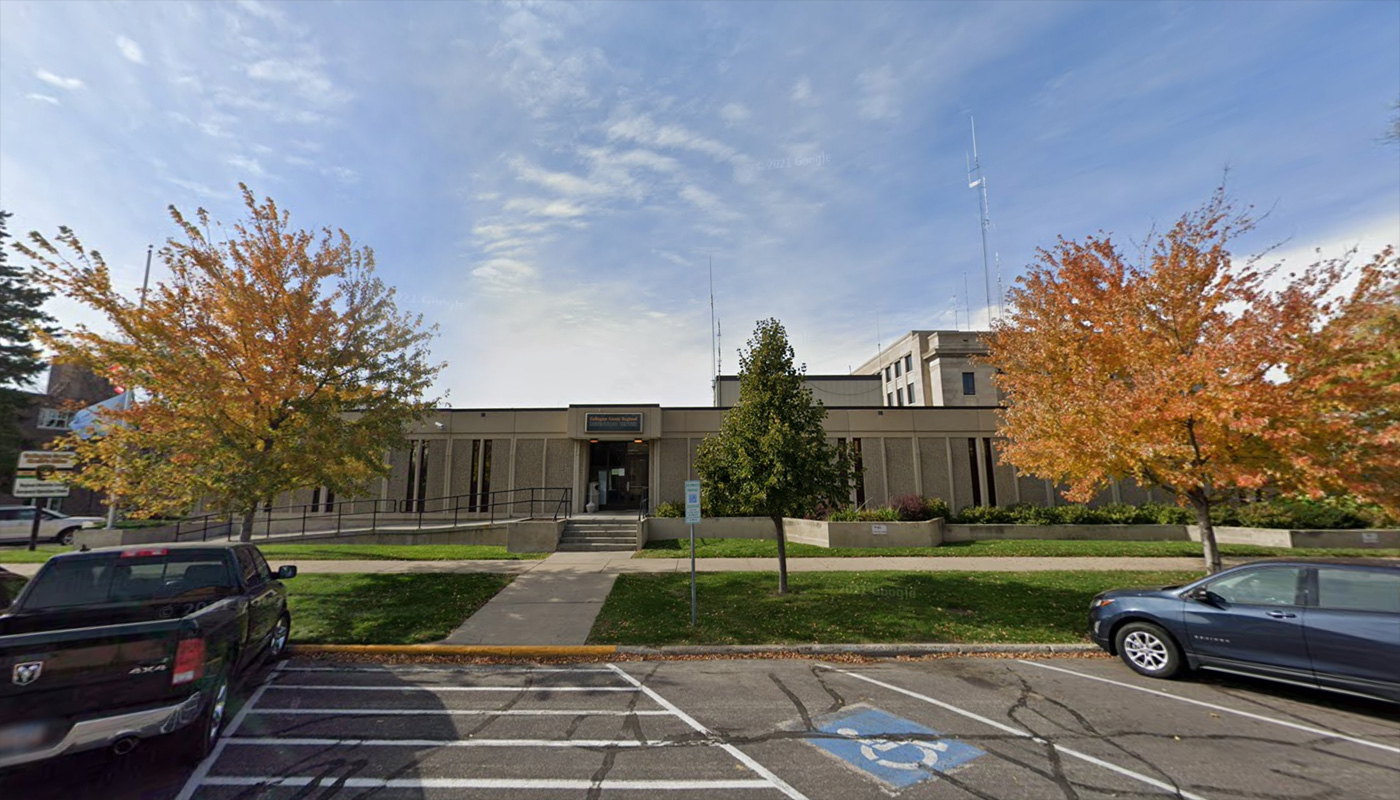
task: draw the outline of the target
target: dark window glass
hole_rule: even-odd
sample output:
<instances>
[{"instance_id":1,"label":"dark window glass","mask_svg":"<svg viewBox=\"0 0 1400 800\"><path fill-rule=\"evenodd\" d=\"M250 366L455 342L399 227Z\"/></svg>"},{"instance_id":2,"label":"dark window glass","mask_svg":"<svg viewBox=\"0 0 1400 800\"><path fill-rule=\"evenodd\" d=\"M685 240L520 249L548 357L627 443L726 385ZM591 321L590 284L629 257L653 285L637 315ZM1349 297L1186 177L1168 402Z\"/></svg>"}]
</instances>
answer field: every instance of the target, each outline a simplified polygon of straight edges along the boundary
<instances>
[{"instance_id":1,"label":"dark window glass","mask_svg":"<svg viewBox=\"0 0 1400 800\"><path fill-rule=\"evenodd\" d=\"M245 547L241 547L236 550L237 558L244 582L251 586L255 586L260 584L262 580L252 553L250 549Z\"/></svg>"},{"instance_id":2,"label":"dark window glass","mask_svg":"<svg viewBox=\"0 0 1400 800\"><path fill-rule=\"evenodd\" d=\"M888 382L892 379L891 372L891 367L887 365L884 369L885 380Z\"/></svg>"},{"instance_id":3,"label":"dark window glass","mask_svg":"<svg viewBox=\"0 0 1400 800\"><path fill-rule=\"evenodd\" d=\"M255 549L250 549L249 551L253 559L258 574L263 581L272 580L272 574L268 565L264 557L261 552Z\"/></svg>"},{"instance_id":4,"label":"dark window glass","mask_svg":"<svg viewBox=\"0 0 1400 800\"><path fill-rule=\"evenodd\" d=\"M1266 567L1249 570L1226 577L1210 583L1206 587L1211 593L1230 604L1289 606L1297 604L1297 589L1301 567Z\"/></svg>"},{"instance_id":5,"label":"dark window glass","mask_svg":"<svg viewBox=\"0 0 1400 800\"><path fill-rule=\"evenodd\" d=\"M901 387L896 390L896 397L898 406L905 406L904 389Z\"/></svg>"},{"instance_id":6,"label":"dark window glass","mask_svg":"<svg viewBox=\"0 0 1400 800\"><path fill-rule=\"evenodd\" d=\"M864 484L864 471L861 442L861 438L852 438L851 443L854 454L856 477L855 481L856 503L858 507L863 506L866 498Z\"/></svg>"},{"instance_id":7,"label":"dark window glass","mask_svg":"<svg viewBox=\"0 0 1400 800\"><path fill-rule=\"evenodd\" d=\"M472 444L470 467L469 511L480 511L478 502L479 480L479 459L481 440L473 439Z\"/></svg>"},{"instance_id":8,"label":"dark window glass","mask_svg":"<svg viewBox=\"0 0 1400 800\"><path fill-rule=\"evenodd\" d=\"M985 465L985 472L987 477L988 506L996 506L997 502L994 466L995 462L990 438L983 438Z\"/></svg>"},{"instance_id":9,"label":"dark window glass","mask_svg":"<svg viewBox=\"0 0 1400 800\"><path fill-rule=\"evenodd\" d=\"M963 395L976 395L975 375L973 372L962 372Z\"/></svg>"},{"instance_id":10,"label":"dark window glass","mask_svg":"<svg viewBox=\"0 0 1400 800\"><path fill-rule=\"evenodd\" d=\"M904 367L906 372L912 372L912 354L907 354L904 358Z\"/></svg>"},{"instance_id":11,"label":"dark window glass","mask_svg":"<svg viewBox=\"0 0 1400 800\"><path fill-rule=\"evenodd\" d=\"M894 393L887 393L887 406L895 406Z\"/></svg>"},{"instance_id":12,"label":"dark window glass","mask_svg":"<svg viewBox=\"0 0 1400 800\"><path fill-rule=\"evenodd\" d=\"M900 361L896 361L894 365L894 376L897 377L901 376L902 372L902 365Z\"/></svg>"},{"instance_id":13,"label":"dark window glass","mask_svg":"<svg viewBox=\"0 0 1400 800\"><path fill-rule=\"evenodd\" d=\"M176 552L163 557L122 558L116 554L106 557L57 560L37 579L27 605L31 609L52 609L120 602L136 602L153 599L175 598L192 593L209 594L211 589L228 589L235 586L222 554Z\"/></svg>"},{"instance_id":14,"label":"dark window glass","mask_svg":"<svg viewBox=\"0 0 1400 800\"><path fill-rule=\"evenodd\" d=\"M1369 571L1331 568L1319 568L1317 572L1318 586L1318 606L1325 609L1386 612L1400 614L1400 575Z\"/></svg>"},{"instance_id":15,"label":"dark window glass","mask_svg":"<svg viewBox=\"0 0 1400 800\"><path fill-rule=\"evenodd\" d=\"M313 488L311 503L311 512L314 513L320 511L320 499L321 491L320 487Z\"/></svg>"},{"instance_id":16,"label":"dark window glass","mask_svg":"<svg viewBox=\"0 0 1400 800\"><path fill-rule=\"evenodd\" d=\"M968 437L967 442L968 453L971 472L971 480L973 499L973 506L980 506L982 503L982 496L978 464L977 439Z\"/></svg>"},{"instance_id":17,"label":"dark window glass","mask_svg":"<svg viewBox=\"0 0 1400 800\"><path fill-rule=\"evenodd\" d=\"M488 510L490 506L490 494L492 440L483 440L482 447L481 483L480 506L481 510Z\"/></svg>"},{"instance_id":18,"label":"dark window glass","mask_svg":"<svg viewBox=\"0 0 1400 800\"><path fill-rule=\"evenodd\" d=\"M907 387L907 398L910 405L915 405L915 385L911 385Z\"/></svg>"}]
</instances>

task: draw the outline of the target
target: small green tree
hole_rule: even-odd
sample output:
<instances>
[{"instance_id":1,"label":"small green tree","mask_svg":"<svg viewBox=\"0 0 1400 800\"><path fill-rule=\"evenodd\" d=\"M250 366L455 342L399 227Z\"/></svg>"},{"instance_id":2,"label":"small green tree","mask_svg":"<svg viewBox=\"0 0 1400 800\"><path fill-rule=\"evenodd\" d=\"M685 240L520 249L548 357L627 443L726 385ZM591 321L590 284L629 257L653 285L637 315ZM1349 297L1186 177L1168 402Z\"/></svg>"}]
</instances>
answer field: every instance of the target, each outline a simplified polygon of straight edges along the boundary
<instances>
[{"instance_id":1,"label":"small green tree","mask_svg":"<svg viewBox=\"0 0 1400 800\"><path fill-rule=\"evenodd\" d=\"M41 308L51 294L33 282L30 271L8 264L6 220L11 214L0 210L0 485L8 486L21 444L18 428L20 417L30 404L30 396L18 388L36 376L46 366L33 340L33 328L54 322Z\"/></svg>"},{"instance_id":2,"label":"small green tree","mask_svg":"<svg viewBox=\"0 0 1400 800\"><path fill-rule=\"evenodd\" d=\"M823 504L834 506L848 502L855 477L854 458L846 449L829 444L822 422L827 413L821 402L814 400L804 381L805 365L796 368L784 328L775 318L759 322L745 352L740 353L740 391L738 403L726 412L718 435L706 438L699 447L694 468L702 481L705 505L718 516L759 516L771 518L775 526L779 558L779 594L788 591L783 518L811 515Z\"/></svg>"}]
</instances>

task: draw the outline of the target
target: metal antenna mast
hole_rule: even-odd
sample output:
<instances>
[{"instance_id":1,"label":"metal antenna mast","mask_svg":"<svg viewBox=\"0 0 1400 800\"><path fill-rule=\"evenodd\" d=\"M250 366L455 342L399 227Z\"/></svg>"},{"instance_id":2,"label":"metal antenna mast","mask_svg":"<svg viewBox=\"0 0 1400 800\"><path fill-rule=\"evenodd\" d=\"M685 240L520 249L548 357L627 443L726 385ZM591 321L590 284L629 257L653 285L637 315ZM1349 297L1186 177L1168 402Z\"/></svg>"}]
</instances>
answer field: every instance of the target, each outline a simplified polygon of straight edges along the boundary
<instances>
[{"instance_id":1,"label":"metal antenna mast","mask_svg":"<svg viewBox=\"0 0 1400 800\"><path fill-rule=\"evenodd\" d=\"M972 154L968 169L969 188L978 190L979 200L981 240L985 290L988 317L992 314L991 289L991 271L988 256L987 235L991 224L990 219L985 175L983 174L978 153L975 135L975 120L970 116L972 140Z\"/></svg>"},{"instance_id":2,"label":"metal antenna mast","mask_svg":"<svg viewBox=\"0 0 1400 800\"><path fill-rule=\"evenodd\" d=\"M707 256L709 268L709 292L711 319L712 357L712 393L717 393L717 380L719 373L718 346L714 300L713 273L712 256Z\"/></svg>"},{"instance_id":3,"label":"metal antenna mast","mask_svg":"<svg viewBox=\"0 0 1400 800\"><path fill-rule=\"evenodd\" d=\"M716 321L716 339L717 361L717 374L722 373L722 318Z\"/></svg>"}]
</instances>

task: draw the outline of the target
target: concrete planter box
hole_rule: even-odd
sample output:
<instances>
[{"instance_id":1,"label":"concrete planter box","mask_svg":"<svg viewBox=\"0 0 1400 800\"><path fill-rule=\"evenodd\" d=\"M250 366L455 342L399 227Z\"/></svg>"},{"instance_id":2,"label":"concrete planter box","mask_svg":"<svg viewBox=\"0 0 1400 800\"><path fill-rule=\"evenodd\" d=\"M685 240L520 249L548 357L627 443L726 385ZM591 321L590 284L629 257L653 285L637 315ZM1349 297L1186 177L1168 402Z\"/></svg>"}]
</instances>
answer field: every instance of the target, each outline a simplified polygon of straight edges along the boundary
<instances>
[{"instance_id":1,"label":"concrete planter box","mask_svg":"<svg viewBox=\"0 0 1400 800\"><path fill-rule=\"evenodd\" d=\"M1031 539L1070 540L1149 541L1187 541L1187 526L1177 525L1022 525L1018 524L988 525L946 524L944 528L943 541L950 542Z\"/></svg>"},{"instance_id":2,"label":"concrete planter box","mask_svg":"<svg viewBox=\"0 0 1400 800\"><path fill-rule=\"evenodd\" d=\"M866 548L934 546L942 543L942 520L919 522L837 522L784 518L784 533L788 542L825 547L843 547ZM775 530L770 519L758 517L735 517L731 518L706 518L696 525L696 538L726 538L775 539ZM690 534L684 518L649 518L644 523L646 540L686 539Z\"/></svg>"},{"instance_id":3,"label":"concrete planter box","mask_svg":"<svg viewBox=\"0 0 1400 800\"><path fill-rule=\"evenodd\" d=\"M567 520L526 520L507 523L508 531L506 545L508 552L521 553L555 552L567 522Z\"/></svg>"},{"instance_id":4,"label":"concrete planter box","mask_svg":"<svg viewBox=\"0 0 1400 800\"><path fill-rule=\"evenodd\" d=\"M695 527L696 538L743 538L754 539L773 538L775 534L771 520L761 517L723 517L703 519ZM689 539L689 527L683 518L647 517L642 524L643 531L639 536L639 548L649 541Z\"/></svg>"},{"instance_id":5,"label":"concrete planter box","mask_svg":"<svg viewBox=\"0 0 1400 800\"><path fill-rule=\"evenodd\" d=\"M1238 544L1285 548L1304 547L1329 548L1363 548L1367 549L1400 548L1400 529L1306 530L1274 529L1224 526L1216 526L1214 530L1218 544ZM1191 541L1200 541L1200 534L1198 526L1188 526L1188 534Z\"/></svg>"}]
</instances>

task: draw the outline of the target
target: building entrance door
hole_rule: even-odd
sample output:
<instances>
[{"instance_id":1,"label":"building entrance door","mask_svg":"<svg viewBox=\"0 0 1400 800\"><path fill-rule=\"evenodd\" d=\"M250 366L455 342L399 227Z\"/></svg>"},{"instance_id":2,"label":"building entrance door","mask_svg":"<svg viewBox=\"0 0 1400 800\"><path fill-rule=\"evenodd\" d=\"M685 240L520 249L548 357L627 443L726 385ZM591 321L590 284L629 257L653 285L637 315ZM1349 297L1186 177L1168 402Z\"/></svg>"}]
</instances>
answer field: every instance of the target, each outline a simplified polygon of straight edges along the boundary
<instances>
[{"instance_id":1,"label":"building entrance door","mask_svg":"<svg viewBox=\"0 0 1400 800\"><path fill-rule=\"evenodd\" d=\"M601 510L623 510L639 508L649 480L649 445L645 442L592 441L590 447L588 483L598 483Z\"/></svg>"}]
</instances>

